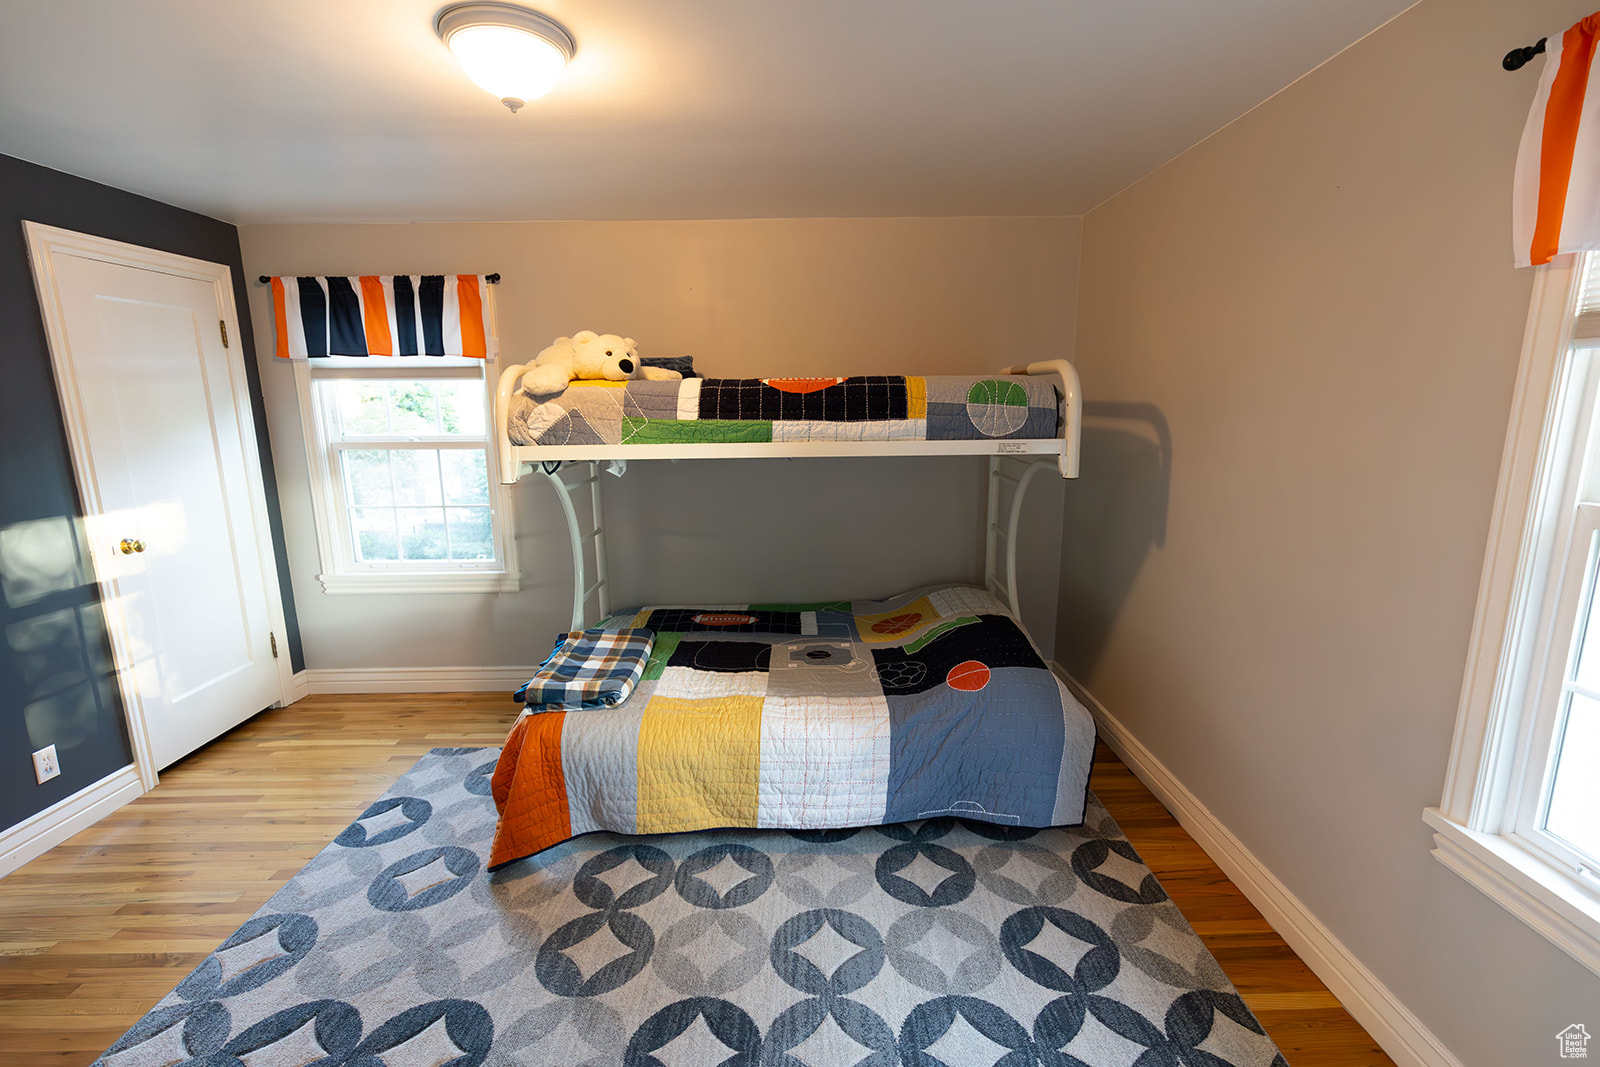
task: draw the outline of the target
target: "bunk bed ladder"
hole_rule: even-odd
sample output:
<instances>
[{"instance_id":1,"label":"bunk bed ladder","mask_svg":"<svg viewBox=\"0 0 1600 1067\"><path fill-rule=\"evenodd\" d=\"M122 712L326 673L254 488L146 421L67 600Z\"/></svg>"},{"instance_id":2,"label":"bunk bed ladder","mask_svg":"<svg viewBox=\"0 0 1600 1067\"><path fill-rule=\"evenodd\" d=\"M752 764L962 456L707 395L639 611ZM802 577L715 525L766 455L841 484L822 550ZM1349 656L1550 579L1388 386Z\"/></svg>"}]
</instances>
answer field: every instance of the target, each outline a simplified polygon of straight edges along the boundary
<instances>
[{"instance_id":1,"label":"bunk bed ladder","mask_svg":"<svg viewBox=\"0 0 1600 1067\"><path fill-rule=\"evenodd\" d=\"M1028 489L1033 479L1040 471L1054 466L1054 462L997 455L990 457L986 525L985 585L989 592L1002 600L1015 618L1022 619L1017 576L1017 532ZM1011 487L1009 507L1002 506L1005 484Z\"/></svg>"},{"instance_id":2,"label":"bunk bed ladder","mask_svg":"<svg viewBox=\"0 0 1600 1067\"><path fill-rule=\"evenodd\" d=\"M558 464L557 469L545 471L558 496L566 520L572 554L574 571L571 628L576 631L586 628L586 606L593 599L596 603L596 620L603 618L610 613L610 598L607 577L607 558L600 486L600 471L598 462ZM571 494L576 490L588 490L590 520L588 532L584 532ZM587 544L592 541L594 545L594 582L587 585ZM584 476L570 483L562 477L563 469L582 470Z\"/></svg>"}]
</instances>

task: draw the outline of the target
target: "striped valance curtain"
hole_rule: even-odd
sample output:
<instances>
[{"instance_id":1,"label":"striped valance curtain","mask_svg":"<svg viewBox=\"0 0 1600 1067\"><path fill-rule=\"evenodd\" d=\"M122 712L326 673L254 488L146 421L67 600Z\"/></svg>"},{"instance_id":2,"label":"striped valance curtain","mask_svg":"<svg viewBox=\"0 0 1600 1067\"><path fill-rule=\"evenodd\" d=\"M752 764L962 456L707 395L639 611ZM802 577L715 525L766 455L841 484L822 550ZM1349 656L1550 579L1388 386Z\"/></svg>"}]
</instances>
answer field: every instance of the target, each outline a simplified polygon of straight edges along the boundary
<instances>
[{"instance_id":1,"label":"striped valance curtain","mask_svg":"<svg viewBox=\"0 0 1600 1067\"><path fill-rule=\"evenodd\" d=\"M1514 180L1513 209L1514 258L1517 266L1546 264L1559 254L1600 249L1600 79L1591 79L1600 32L1599 11L1577 22L1558 37L1550 37L1545 64L1519 149ZM1594 92L1587 91L1591 80L1598 82Z\"/></svg>"},{"instance_id":2,"label":"striped valance curtain","mask_svg":"<svg viewBox=\"0 0 1600 1067\"><path fill-rule=\"evenodd\" d=\"M270 278L276 333L276 354L279 358L300 359L339 356L453 356L488 358L491 335L485 304L485 281L482 275L394 276L287 276Z\"/></svg>"}]
</instances>

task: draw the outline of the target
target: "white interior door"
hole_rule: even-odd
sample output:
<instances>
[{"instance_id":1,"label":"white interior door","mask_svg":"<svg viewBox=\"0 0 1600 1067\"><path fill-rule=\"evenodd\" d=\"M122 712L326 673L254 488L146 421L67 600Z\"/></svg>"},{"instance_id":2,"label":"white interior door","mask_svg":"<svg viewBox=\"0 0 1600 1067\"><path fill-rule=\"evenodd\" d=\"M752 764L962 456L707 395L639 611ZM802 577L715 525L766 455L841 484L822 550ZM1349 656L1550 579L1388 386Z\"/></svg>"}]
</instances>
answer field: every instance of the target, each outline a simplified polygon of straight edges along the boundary
<instances>
[{"instance_id":1,"label":"white interior door","mask_svg":"<svg viewBox=\"0 0 1600 1067\"><path fill-rule=\"evenodd\" d=\"M138 250L147 262L116 261L97 248L72 248L72 241L42 241L30 226L36 271L84 504L94 566L106 597L108 622L141 767L162 768L285 697L286 662L276 659L281 613L242 359L224 345L224 330L233 315L227 267L171 257L175 265L161 269L162 254Z\"/></svg>"}]
</instances>

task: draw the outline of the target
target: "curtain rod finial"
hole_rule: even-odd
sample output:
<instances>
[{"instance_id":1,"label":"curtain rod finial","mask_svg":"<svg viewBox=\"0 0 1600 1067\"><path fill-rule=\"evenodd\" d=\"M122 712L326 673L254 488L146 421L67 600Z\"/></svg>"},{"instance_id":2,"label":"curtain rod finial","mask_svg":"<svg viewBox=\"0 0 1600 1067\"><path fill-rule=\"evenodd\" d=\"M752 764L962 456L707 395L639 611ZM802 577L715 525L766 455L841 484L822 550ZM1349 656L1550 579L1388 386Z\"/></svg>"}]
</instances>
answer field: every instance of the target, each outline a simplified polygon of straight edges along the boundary
<instances>
[{"instance_id":1,"label":"curtain rod finial","mask_svg":"<svg viewBox=\"0 0 1600 1067\"><path fill-rule=\"evenodd\" d=\"M1542 38L1534 44L1535 45L1513 49L1506 54L1502 61L1503 68L1508 71L1518 70L1532 60L1534 56L1545 52L1547 38Z\"/></svg>"}]
</instances>

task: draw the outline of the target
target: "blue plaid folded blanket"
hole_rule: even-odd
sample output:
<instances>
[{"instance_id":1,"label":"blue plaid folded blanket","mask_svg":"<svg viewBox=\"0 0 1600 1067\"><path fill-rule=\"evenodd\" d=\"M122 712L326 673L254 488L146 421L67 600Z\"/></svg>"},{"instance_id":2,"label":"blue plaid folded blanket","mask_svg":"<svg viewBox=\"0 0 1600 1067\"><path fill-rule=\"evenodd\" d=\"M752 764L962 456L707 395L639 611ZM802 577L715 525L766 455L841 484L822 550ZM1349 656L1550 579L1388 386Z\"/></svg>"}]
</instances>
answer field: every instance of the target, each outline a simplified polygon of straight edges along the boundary
<instances>
[{"instance_id":1,"label":"blue plaid folded blanket","mask_svg":"<svg viewBox=\"0 0 1600 1067\"><path fill-rule=\"evenodd\" d=\"M625 701L642 675L650 656L654 640L653 632L646 629L603 630L590 629L568 633L525 685L514 694L514 699L524 702L529 711L571 711L613 707Z\"/></svg>"}]
</instances>

